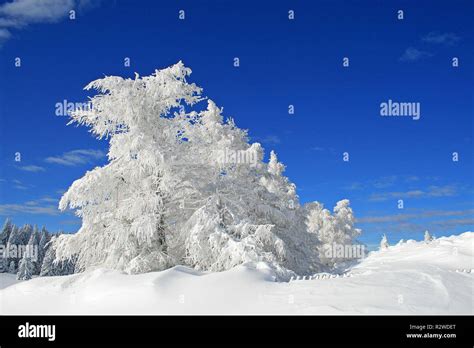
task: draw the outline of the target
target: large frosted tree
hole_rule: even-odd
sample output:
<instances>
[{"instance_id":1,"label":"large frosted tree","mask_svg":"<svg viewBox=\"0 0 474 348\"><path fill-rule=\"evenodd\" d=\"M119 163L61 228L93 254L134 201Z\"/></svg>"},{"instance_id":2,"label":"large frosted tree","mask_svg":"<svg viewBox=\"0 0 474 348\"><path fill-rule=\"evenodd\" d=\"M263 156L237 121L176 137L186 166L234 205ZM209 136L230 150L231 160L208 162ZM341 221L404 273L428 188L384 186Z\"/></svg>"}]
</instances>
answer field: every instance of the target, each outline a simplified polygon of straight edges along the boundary
<instances>
[{"instance_id":1,"label":"large frosted tree","mask_svg":"<svg viewBox=\"0 0 474 348\"><path fill-rule=\"evenodd\" d=\"M177 264L185 264L199 269L217 271L224 270L246 262L266 262L284 277L291 273L308 273L319 269L316 234L309 232L305 223L307 209L300 206L294 185L283 175L284 167L272 151L269 163L265 163L263 149L258 143L250 144L246 131L237 127L231 117L224 120L222 109L209 99L205 109L196 104L204 99L201 88L186 81L191 71L180 62L150 76L131 79L108 77L90 83L85 89L98 91L90 100L90 108L73 112L71 123L88 126L93 135L109 140L108 165L95 168L73 183L60 202L60 209L73 208L82 219L82 226L76 235L62 235L52 241L47 255L48 269L67 260L74 260L74 272L99 265L137 273L164 269ZM345 235L353 227L340 223ZM347 205L343 204L339 209L342 213Z\"/></svg>"},{"instance_id":2,"label":"large frosted tree","mask_svg":"<svg viewBox=\"0 0 474 348\"><path fill-rule=\"evenodd\" d=\"M316 234L319 244L317 248L319 252L321 261L328 266L332 266L338 261L344 261L337 258L332 251L337 247L342 247L353 244L362 231L354 227L355 218L352 210L349 205L349 200L345 199L338 202L333 210L333 215L328 209L324 209L323 205L318 202L309 203L306 208L308 212L306 222L308 232Z\"/></svg>"},{"instance_id":3,"label":"large frosted tree","mask_svg":"<svg viewBox=\"0 0 474 348\"><path fill-rule=\"evenodd\" d=\"M73 113L71 122L90 127L91 132L99 138L108 138L110 142L108 155L109 163L86 173L84 177L74 182L60 201L60 209L74 208L83 221L80 231L74 237L62 236L58 238L56 255L61 258L78 253L77 267L80 271L88 266L98 264L121 269L135 268L140 271L166 268L173 263L168 252L165 217L168 194L178 179L171 176L167 167L179 152L179 145L184 142L183 135L186 127L194 115L176 110L181 105L192 105L199 101L201 89L194 84L187 84L186 77L191 72L180 63L167 69L155 72L152 76L132 79L109 77L92 82L85 89L95 89L100 93L91 99L91 108Z\"/></svg>"}]
</instances>

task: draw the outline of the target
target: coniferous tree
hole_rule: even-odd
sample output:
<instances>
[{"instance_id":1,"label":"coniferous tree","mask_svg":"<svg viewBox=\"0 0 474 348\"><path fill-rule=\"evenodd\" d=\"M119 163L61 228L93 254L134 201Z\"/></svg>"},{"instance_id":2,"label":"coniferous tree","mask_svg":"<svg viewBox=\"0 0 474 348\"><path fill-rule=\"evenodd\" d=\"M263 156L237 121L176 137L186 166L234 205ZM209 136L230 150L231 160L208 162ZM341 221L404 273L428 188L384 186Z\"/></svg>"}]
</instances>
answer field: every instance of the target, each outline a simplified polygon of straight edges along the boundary
<instances>
[{"instance_id":1,"label":"coniferous tree","mask_svg":"<svg viewBox=\"0 0 474 348\"><path fill-rule=\"evenodd\" d=\"M20 250L20 246L23 245L23 239L21 231L16 225L13 225L7 243L8 257L6 260L6 264L8 264L8 273L16 273L18 266L20 255L19 256Z\"/></svg>"},{"instance_id":2,"label":"coniferous tree","mask_svg":"<svg viewBox=\"0 0 474 348\"><path fill-rule=\"evenodd\" d=\"M31 271L32 275L39 275L41 268L41 262L40 257L39 246L40 236L38 231L38 227L35 225L32 232L28 243L26 249L26 253L28 253L29 262L32 266Z\"/></svg>"},{"instance_id":3,"label":"coniferous tree","mask_svg":"<svg viewBox=\"0 0 474 348\"><path fill-rule=\"evenodd\" d=\"M11 218L7 218L0 233L0 245L2 245L6 246L6 245L8 242L11 232L13 228L13 225L10 219Z\"/></svg>"},{"instance_id":4,"label":"coniferous tree","mask_svg":"<svg viewBox=\"0 0 474 348\"><path fill-rule=\"evenodd\" d=\"M29 224L25 224L19 229L18 233L18 237L17 242L16 244L21 245L27 245L33 232L35 231L35 228L33 226ZM36 229L37 231L37 226Z\"/></svg>"},{"instance_id":5,"label":"coniferous tree","mask_svg":"<svg viewBox=\"0 0 474 348\"><path fill-rule=\"evenodd\" d=\"M46 252L47 246L49 242L51 237L49 233L44 226L43 226L41 230L39 243L38 246L38 257L39 273L41 270L41 266L43 262Z\"/></svg>"},{"instance_id":6,"label":"coniferous tree","mask_svg":"<svg viewBox=\"0 0 474 348\"><path fill-rule=\"evenodd\" d=\"M35 265L31 258L25 254L19 263L19 266L17 275L17 279L20 280L27 280L31 279L35 272Z\"/></svg>"},{"instance_id":7,"label":"coniferous tree","mask_svg":"<svg viewBox=\"0 0 474 348\"><path fill-rule=\"evenodd\" d=\"M424 233L424 242L427 243L431 242L433 239L433 238L427 229Z\"/></svg>"},{"instance_id":8,"label":"coniferous tree","mask_svg":"<svg viewBox=\"0 0 474 348\"><path fill-rule=\"evenodd\" d=\"M383 234L380 244L380 250L384 250L388 249L389 245L387 238L385 234Z\"/></svg>"},{"instance_id":9,"label":"coniferous tree","mask_svg":"<svg viewBox=\"0 0 474 348\"><path fill-rule=\"evenodd\" d=\"M9 268L8 273L15 274L17 273L17 269L16 264L14 261L11 261L9 265Z\"/></svg>"},{"instance_id":10,"label":"coniferous tree","mask_svg":"<svg viewBox=\"0 0 474 348\"><path fill-rule=\"evenodd\" d=\"M314 202L307 205L307 211L306 224L308 232L316 234L319 242L318 249L321 261L327 266L333 266L339 261L344 261L333 252L338 248L343 248L347 245L352 245L355 241L356 237L360 235L362 230L355 228L355 219L352 210L349 206L350 203L348 199L337 202L333 210L333 215L328 209L324 209L323 205L318 202Z\"/></svg>"},{"instance_id":11,"label":"coniferous tree","mask_svg":"<svg viewBox=\"0 0 474 348\"><path fill-rule=\"evenodd\" d=\"M7 218L2 229L0 233L0 246L2 247L2 251L0 255L0 273L7 272L9 267L8 266L8 261L7 256L8 252L7 248L10 235L13 228L13 224L9 218Z\"/></svg>"},{"instance_id":12,"label":"coniferous tree","mask_svg":"<svg viewBox=\"0 0 474 348\"><path fill-rule=\"evenodd\" d=\"M40 272L40 276L50 276L59 275L56 273L58 273L57 269L54 264L55 259L56 257L55 252L55 248L53 248L49 247L51 242L53 243L55 238L58 238L55 236L53 236L50 243L47 244L45 249L45 254L42 261L42 264Z\"/></svg>"},{"instance_id":13,"label":"coniferous tree","mask_svg":"<svg viewBox=\"0 0 474 348\"><path fill-rule=\"evenodd\" d=\"M185 81L192 71L180 62L147 77L131 79L108 77L90 83L85 89L96 89L98 94L91 99L91 109L73 112L71 122L90 127L97 138L109 138L108 164L87 172L83 178L75 181L60 201L60 209L72 208L82 219L82 226L76 235L62 235L52 240L44 258L42 274L59 267L60 272L79 271L99 265L137 273L164 269L177 264L186 264L199 269L219 271L247 262L265 261L282 274L286 272L308 273L318 266L317 248L319 235L349 243L358 232L353 225L353 216L346 200L335 207L334 216L321 209L323 229L308 233L305 223L307 208L300 206L294 185L283 175L284 167L272 151L268 165L263 160L263 149L259 143L250 144L246 131L239 129L231 117L224 121L221 110L209 99L206 111L193 110L194 104L204 99L201 88Z\"/></svg>"}]
</instances>

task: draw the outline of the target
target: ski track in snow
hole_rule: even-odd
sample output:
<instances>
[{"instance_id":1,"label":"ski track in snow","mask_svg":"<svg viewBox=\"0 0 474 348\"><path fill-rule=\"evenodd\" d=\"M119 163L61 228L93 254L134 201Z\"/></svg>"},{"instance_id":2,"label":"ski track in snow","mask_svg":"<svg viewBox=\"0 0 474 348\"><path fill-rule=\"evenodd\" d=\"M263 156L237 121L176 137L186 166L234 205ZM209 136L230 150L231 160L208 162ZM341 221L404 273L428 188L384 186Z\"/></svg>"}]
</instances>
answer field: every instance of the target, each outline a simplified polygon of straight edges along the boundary
<instances>
[{"instance_id":1,"label":"ski track in snow","mask_svg":"<svg viewBox=\"0 0 474 348\"><path fill-rule=\"evenodd\" d=\"M92 270L85 273L59 277L41 277L26 281L17 281L12 274L0 274L0 314L441 314L473 314L474 282L473 265L474 233L467 232L459 236L443 237L428 243L411 241L393 246L386 250L374 252L342 275L318 274L304 280L293 280L289 282L275 282L273 273L265 264L245 265L220 273L204 273L183 266L179 266L160 272L132 275L105 269Z\"/></svg>"}]
</instances>

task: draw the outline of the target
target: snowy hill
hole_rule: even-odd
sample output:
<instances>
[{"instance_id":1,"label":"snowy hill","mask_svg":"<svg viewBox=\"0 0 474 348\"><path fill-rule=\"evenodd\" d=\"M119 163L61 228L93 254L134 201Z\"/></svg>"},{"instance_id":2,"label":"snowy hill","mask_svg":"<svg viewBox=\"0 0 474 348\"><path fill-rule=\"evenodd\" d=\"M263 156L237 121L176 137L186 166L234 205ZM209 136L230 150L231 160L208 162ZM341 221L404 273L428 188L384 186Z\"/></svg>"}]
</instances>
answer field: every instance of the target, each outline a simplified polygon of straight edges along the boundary
<instances>
[{"instance_id":1,"label":"snowy hill","mask_svg":"<svg viewBox=\"0 0 474 348\"><path fill-rule=\"evenodd\" d=\"M285 283L276 282L271 270L263 264L239 266L227 271L216 273L204 273L180 266L163 271L136 275L127 275L116 270L96 269L85 273L59 277L41 277L26 281L15 282L9 274L0 274L0 314L264 314L474 314L473 303L473 266L474 232L467 232L457 236L439 238L430 243L410 241L393 246L386 250L374 252L343 276L320 279L298 280Z\"/></svg>"}]
</instances>

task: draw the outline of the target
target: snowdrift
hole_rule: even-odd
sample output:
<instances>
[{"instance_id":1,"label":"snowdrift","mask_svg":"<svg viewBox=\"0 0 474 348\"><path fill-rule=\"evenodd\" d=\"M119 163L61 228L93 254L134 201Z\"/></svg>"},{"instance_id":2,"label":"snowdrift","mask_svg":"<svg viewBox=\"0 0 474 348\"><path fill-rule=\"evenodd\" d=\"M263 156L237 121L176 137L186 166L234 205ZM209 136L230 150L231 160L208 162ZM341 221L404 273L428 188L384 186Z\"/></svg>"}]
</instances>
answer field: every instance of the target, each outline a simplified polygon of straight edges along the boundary
<instances>
[{"instance_id":1,"label":"snowdrift","mask_svg":"<svg viewBox=\"0 0 474 348\"><path fill-rule=\"evenodd\" d=\"M439 238L429 243L410 241L392 246L386 250L374 252L343 275L332 278L278 282L271 268L264 263L241 265L227 271L216 273L204 273L180 265L164 271L134 275L128 275L119 271L100 268L83 273L59 277L40 277L27 281L15 281L10 274L0 274L0 314L473 314L473 266L474 232L467 232L457 236Z\"/></svg>"}]
</instances>

